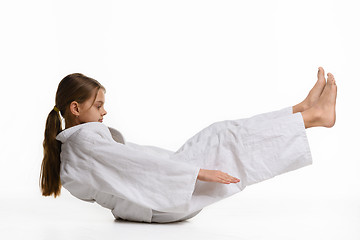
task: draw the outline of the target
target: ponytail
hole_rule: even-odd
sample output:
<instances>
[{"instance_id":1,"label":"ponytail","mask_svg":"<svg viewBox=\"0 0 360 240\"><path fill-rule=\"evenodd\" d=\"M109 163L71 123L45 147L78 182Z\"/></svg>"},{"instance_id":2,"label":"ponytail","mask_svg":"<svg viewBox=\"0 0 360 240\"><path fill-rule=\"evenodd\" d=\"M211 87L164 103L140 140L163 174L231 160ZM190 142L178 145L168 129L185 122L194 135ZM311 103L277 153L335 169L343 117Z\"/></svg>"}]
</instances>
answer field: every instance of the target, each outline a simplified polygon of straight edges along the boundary
<instances>
[{"instance_id":1,"label":"ponytail","mask_svg":"<svg viewBox=\"0 0 360 240\"><path fill-rule=\"evenodd\" d=\"M43 143L44 155L41 167L39 183L42 195L45 196L49 196L53 195L55 197L59 196L61 191L60 168L61 141L56 140L56 136L62 131L62 127L60 113L65 120L65 125L70 123L73 121L73 117L69 111L69 107L71 102L75 101L81 104L94 96L94 91L101 89L106 90L97 80L88 77L80 73L74 73L68 75L61 80L58 86L55 99L55 106L47 117ZM95 102L96 95L95 94L94 100Z\"/></svg>"},{"instance_id":2,"label":"ponytail","mask_svg":"<svg viewBox=\"0 0 360 240\"><path fill-rule=\"evenodd\" d=\"M61 141L56 140L56 136L62 131L61 121L59 111L55 106L54 108L49 114L47 118L43 144L44 155L41 167L40 180L40 186L43 196L49 196L53 194L55 197L59 196L61 191L60 170L60 163Z\"/></svg>"}]
</instances>

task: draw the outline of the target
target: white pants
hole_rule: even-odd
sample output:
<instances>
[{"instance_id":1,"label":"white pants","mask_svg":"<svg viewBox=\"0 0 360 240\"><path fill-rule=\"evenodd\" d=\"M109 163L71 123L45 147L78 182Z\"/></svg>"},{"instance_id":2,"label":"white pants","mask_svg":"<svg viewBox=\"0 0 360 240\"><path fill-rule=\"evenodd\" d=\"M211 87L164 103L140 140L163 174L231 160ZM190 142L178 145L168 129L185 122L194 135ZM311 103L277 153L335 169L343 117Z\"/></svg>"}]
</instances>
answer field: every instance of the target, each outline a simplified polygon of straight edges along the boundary
<instances>
[{"instance_id":1,"label":"white pants","mask_svg":"<svg viewBox=\"0 0 360 240\"><path fill-rule=\"evenodd\" d=\"M182 214L176 213L166 213L153 210L152 222L168 222L179 221L191 218L200 212L202 208L220 200L228 197L243 190L246 186L269 179L277 175L297 169L308 165L312 163L312 158L305 130L305 127L301 113L292 114L292 107L288 107L280 110L261 114L248 118L216 122L205 128L188 140L185 143L180 149L173 154L173 159L177 161L185 161L205 169L220 170L240 179L240 182L235 184L225 184L201 181L197 180L188 212Z\"/></svg>"}]
</instances>

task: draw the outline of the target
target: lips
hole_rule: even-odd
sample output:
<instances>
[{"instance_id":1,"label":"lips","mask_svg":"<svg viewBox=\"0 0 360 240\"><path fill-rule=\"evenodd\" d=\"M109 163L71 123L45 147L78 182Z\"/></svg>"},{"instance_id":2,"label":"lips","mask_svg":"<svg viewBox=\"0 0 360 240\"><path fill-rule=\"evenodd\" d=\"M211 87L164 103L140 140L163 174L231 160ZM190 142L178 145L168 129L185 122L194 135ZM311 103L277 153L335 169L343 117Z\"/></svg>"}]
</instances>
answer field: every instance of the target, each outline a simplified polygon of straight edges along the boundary
<instances>
[{"instance_id":1,"label":"lips","mask_svg":"<svg viewBox=\"0 0 360 240\"><path fill-rule=\"evenodd\" d=\"M99 119L99 122L103 122L103 119Z\"/></svg>"}]
</instances>

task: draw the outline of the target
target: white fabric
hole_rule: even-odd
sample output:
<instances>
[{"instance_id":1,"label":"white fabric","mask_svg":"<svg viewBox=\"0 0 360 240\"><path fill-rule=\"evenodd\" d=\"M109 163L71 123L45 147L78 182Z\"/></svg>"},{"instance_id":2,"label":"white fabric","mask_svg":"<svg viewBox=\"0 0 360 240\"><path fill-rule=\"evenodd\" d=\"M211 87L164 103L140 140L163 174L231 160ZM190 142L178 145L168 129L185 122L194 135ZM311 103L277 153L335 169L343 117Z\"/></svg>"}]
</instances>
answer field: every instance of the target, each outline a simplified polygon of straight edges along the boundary
<instances>
[{"instance_id":1,"label":"white fabric","mask_svg":"<svg viewBox=\"0 0 360 240\"><path fill-rule=\"evenodd\" d=\"M206 206L241 191L247 186L299 168L311 164L312 159L304 125L303 119L300 113L292 114L292 106L277 111L261 114L248 118L216 122L205 128L188 140L180 149L175 152L152 146L145 146L125 141L121 133L100 123L85 123L62 131L56 138L62 142L61 161L61 181L63 186L76 197L86 201L95 201L99 204L112 210L113 215L118 218L134 221L155 222L168 222L185 220L196 215ZM221 170L240 179L238 184L226 184L198 181L197 176L200 168Z\"/></svg>"}]
</instances>

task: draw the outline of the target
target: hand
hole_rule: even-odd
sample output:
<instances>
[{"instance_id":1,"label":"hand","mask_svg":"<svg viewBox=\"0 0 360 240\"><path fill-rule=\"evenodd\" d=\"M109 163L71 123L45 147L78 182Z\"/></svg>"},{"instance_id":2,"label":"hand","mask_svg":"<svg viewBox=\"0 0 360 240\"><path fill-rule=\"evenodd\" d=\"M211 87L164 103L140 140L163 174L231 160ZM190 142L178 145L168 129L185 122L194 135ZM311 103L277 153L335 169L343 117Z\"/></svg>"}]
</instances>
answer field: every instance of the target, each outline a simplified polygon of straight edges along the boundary
<instances>
[{"instance_id":1,"label":"hand","mask_svg":"<svg viewBox=\"0 0 360 240\"><path fill-rule=\"evenodd\" d=\"M212 182L216 182L226 184L234 183L238 183L240 180L223 172L218 170L214 170L200 169L197 179L203 181Z\"/></svg>"}]
</instances>

